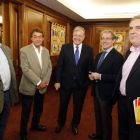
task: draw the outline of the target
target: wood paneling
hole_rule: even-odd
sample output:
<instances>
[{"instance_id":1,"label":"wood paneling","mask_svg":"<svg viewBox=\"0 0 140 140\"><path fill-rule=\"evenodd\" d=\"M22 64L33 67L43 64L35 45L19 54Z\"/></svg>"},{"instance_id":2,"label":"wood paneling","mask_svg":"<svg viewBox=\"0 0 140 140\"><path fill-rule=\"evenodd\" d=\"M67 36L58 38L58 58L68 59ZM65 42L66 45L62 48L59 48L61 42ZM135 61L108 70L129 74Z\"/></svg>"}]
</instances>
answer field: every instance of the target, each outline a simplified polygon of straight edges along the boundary
<instances>
[{"instance_id":1,"label":"wood paneling","mask_svg":"<svg viewBox=\"0 0 140 140\"><path fill-rule=\"evenodd\" d=\"M20 51L19 51L20 49L23 45L23 37L22 39L23 31L22 29L23 25L22 27L23 22L22 24L23 19L22 14L22 6L14 3L12 3L10 1L9 5L9 9L10 25L10 44L13 57L13 63L15 70L17 83L17 87L19 87L21 76L22 75L20 67ZM21 94L19 94L19 99L21 99Z\"/></svg>"},{"instance_id":2,"label":"wood paneling","mask_svg":"<svg viewBox=\"0 0 140 140\"><path fill-rule=\"evenodd\" d=\"M72 40L73 36L73 31L76 26L75 24L68 23L67 28L68 26L69 30L67 37L68 35L68 42L73 42L73 38Z\"/></svg>"},{"instance_id":3,"label":"wood paneling","mask_svg":"<svg viewBox=\"0 0 140 140\"><path fill-rule=\"evenodd\" d=\"M26 7L25 11L26 15L26 19L25 24L26 28L25 41L26 39L25 44L26 45L31 44L32 43L30 35L31 30L37 27L43 30L43 21L44 23L43 13L28 7Z\"/></svg>"},{"instance_id":4,"label":"wood paneling","mask_svg":"<svg viewBox=\"0 0 140 140\"><path fill-rule=\"evenodd\" d=\"M2 2L2 10L3 24L3 44L9 47L10 47L10 35L9 32L10 34L10 30L9 15L9 4L6 2Z\"/></svg>"}]
</instances>

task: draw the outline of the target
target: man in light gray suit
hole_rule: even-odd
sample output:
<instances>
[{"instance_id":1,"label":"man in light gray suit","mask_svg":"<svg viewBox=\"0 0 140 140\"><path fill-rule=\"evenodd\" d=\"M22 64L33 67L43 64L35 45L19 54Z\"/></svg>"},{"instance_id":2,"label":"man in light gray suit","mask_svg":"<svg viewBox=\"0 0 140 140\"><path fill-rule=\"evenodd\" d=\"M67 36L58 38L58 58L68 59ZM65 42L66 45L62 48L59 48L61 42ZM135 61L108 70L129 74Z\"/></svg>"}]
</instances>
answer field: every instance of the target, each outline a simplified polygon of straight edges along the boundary
<instances>
[{"instance_id":1,"label":"man in light gray suit","mask_svg":"<svg viewBox=\"0 0 140 140\"><path fill-rule=\"evenodd\" d=\"M10 110L11 102L18 102L18 98L17 87L15 73L12 61L12 54L10 48L0 43L0 140L4 140L4 134L6 126L8 121L9 115Z\"/></svg>"},{"instance_id":2,"label":"man in light gray suit","mask_svg":"<svg viewBox=\"0 0 140 140\"><path fill-rule=\"evenodd\" d=\"M20 132L21 140L27 140L27 130L26 130L29 118L29 116L33 99L34 99L34 105L32 122L31 126L31 130L34 130L45 131L47 127L39 125L40 118L43 110L43 102L45 93L50 80L52 69L49 52L46 48L41 46L42 43L44 39L44 35L42 30L38 28L36 28L31 31L30 35L32 42L33 43L29 45L24 47L20 49L21 54L20 58L21 62L21 66L23 74L21 80L20 86L19 89L20 93L22 93L22 110L21 119Z\"/></svg>"}]
</instances>

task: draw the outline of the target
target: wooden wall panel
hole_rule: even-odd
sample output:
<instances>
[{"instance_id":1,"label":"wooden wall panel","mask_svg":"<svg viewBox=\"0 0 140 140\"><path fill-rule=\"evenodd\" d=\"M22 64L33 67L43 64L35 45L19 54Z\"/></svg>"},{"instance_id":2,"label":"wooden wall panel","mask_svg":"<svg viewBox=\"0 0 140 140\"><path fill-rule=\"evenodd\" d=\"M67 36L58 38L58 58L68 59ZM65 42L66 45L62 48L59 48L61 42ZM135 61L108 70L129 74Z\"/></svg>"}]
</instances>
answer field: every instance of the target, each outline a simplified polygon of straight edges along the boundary
<instances>
[{"instance_id":1,"label":"wooden wall panel","mask_svg":"<svg viewBox=\"0 0 140 140\"><path fill-rule=\"evenodd\" d=\"M73 42L73 31L76 26L77 25L69 23L68 25L69 27L68 40L68 42Z\"/></svg>"},{"instance_id":2,"label":"wooden wall panel","mask_svg":"<svg viewBox=\"0 0 140 140\"><path fill-rule=\"evenodd\" d=\"M27 45L31 43L32 43L30 36L30 34L31 30L37 27L43 30L43 21L44 23L43 13L41 12L28 7L26 7L26 12L25 10L26 14L26 19L25 23L26 29L25 34L26 32L25 37L25 41L26 39L25 45Z\"/></svg>"},{"instance_id":3,"label":"wooden wall panel","mask_svg":"<svg viewBox=\"0 0 140 140\"><path fill-rule=\"evenodd\" d=\"M85 30L85 38L83 42L84 43L92 47L93 47L93 26L91 25L81 25Z\"/></svg>"},{"instance_id":4,"label":"wooden wall panel","mask_svg":"<svg viewBox=\"0 0 140 140\"><path fill-rule=\"evenodd\" d=\"M9 47L10 47L10 33L9 35L10 31L10 27L9 16L9 4L5 2L2 2L2 10L3 24L3 44Z\"/></svg>"}]
</instances>

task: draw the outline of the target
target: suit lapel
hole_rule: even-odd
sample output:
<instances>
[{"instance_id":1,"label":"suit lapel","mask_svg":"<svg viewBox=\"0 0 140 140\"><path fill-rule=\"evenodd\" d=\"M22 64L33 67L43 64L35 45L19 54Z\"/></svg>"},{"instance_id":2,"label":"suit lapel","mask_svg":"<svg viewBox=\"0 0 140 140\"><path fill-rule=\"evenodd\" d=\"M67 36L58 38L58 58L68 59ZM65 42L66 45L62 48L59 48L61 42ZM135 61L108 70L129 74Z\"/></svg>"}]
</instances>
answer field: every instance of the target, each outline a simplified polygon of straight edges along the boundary
<instances>
[{"instance_id":1,"label":"suit lapel","mask_svg":"<svg viewBox=\"0 0 140 140\"><path fill-rule=\"evenodd\" d=\"M126 61L131 52L130 50L126 53L125 60Z\"/></svg>"},{"instance_id":2,"label":"suit lapel","mask_svg":"<svg viewBox=\"0 0 140 140\"><path fill-rule=\"evenodd\" d=\"M1 48L6 56L7 59L10 65L10 60L13 58L9 57L9 56L6 49L4 45L0 44L2 45Z\"/></svg>"},{"instance_id":3,"label":"suit lapel","mask_svg":"<svg viewBox=\"0 0 140 140\"><path fill-rule=\"evenodd\" d=\"M71 43L69 47L71 47L69 49L71 50L67 52L69 53L68 54L70 55L71 59L74 64L75 65L76 65L75 61L74 48L73 43Z\"/></svg>"},{"instance_id":4,"label":"suit lapel","mask_svg":"<svg viewBox=\"0 0 140 140\"><path fill-rule=\"evenodd\" d=\"M103 61L100 67L99 66L99 70L106 62L113 54L115 50L114 47L108 54ZM98 64L97 63L97 65L98 65Z\"/></svg>"},{"instance_id":5,"label":"suit lapel","mask_svg":"<svg viewBox=\"0 0 140 140\"><path fill-rule=\"evenodd\" d=\"M136 71L136 69L140 67L140 54L133 66L128 77L128 78L132 76L131 75Z\"/></svg>"},{"instance_id":6,"label":"suit lapel","mask_svg":"<svg viewBox=\"0 0 140 140\"><path fill-rule=\"evenodd\" d=\"M31 53L33 56L35 60L36 63L37 61L37 63L40 68L41 70L41 68L37 55L33 46L32 45L31 43L30 47Z\"/></svg>"},{"instance_id":7,"label":"suit lapel","mask_svg":"<svg viewBox=\"0 0 140 140\"><path fill-rule=\"evenodd\" d=\"M44 66L44 48L42 46L42 51L41 55L42 59L42 70Z\"/></svg>"},{"instance_id":8,"label":"suit lapel","mask_svg":"<svg viewBox=\"0 0 140 140\"><path fill-rule=\"evenodd\" d=\"M101 53L96 57L95 66L95 70L97 73L97 69L98 63L103 52Z\"/></svg>"},{"instance_id":9,"label":"suit lapel","mask_svg":"<svg viewBox=\"0 0 140 140\"><path fill-rule=\"evenodd\" d=\"M78 65L82 62L84 62L82 60L84 59L84 55L85 55L87 50L85 45L83 43L82 46L80 57L79 60L77 64Z\"/></svg>"}]
</instances>

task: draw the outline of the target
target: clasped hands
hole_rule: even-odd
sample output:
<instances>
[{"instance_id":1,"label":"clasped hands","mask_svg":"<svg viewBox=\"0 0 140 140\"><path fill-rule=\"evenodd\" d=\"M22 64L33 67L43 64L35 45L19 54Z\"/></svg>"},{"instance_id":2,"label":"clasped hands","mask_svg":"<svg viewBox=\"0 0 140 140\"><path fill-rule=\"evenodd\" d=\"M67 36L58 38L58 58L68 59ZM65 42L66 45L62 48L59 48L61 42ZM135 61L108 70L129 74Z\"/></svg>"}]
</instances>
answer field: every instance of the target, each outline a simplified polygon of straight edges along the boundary
<instances>
[{"instance_id":1,"label":"clasped hands","mask_svg":"<svg viewBox=\"0 0 140 140\"><path fill-rule=\"evenodd\" d=\"M92 80L96 80L100 79L100 73L95 73L97 72L94 73L93 71L92 73L88 75L89 78L92 82Z\"/></svg>"},{"instance_id":2,"label":"clasped hands","mask_svg":"<svg viewBox=\"0 0 140 140\"><path fill-rule=\"evenodd\" d=\"M45 81L41 81L41 82L36 88L40 90L46 87L47 86L47 82Z\"/></svg>"}]
</instances>

